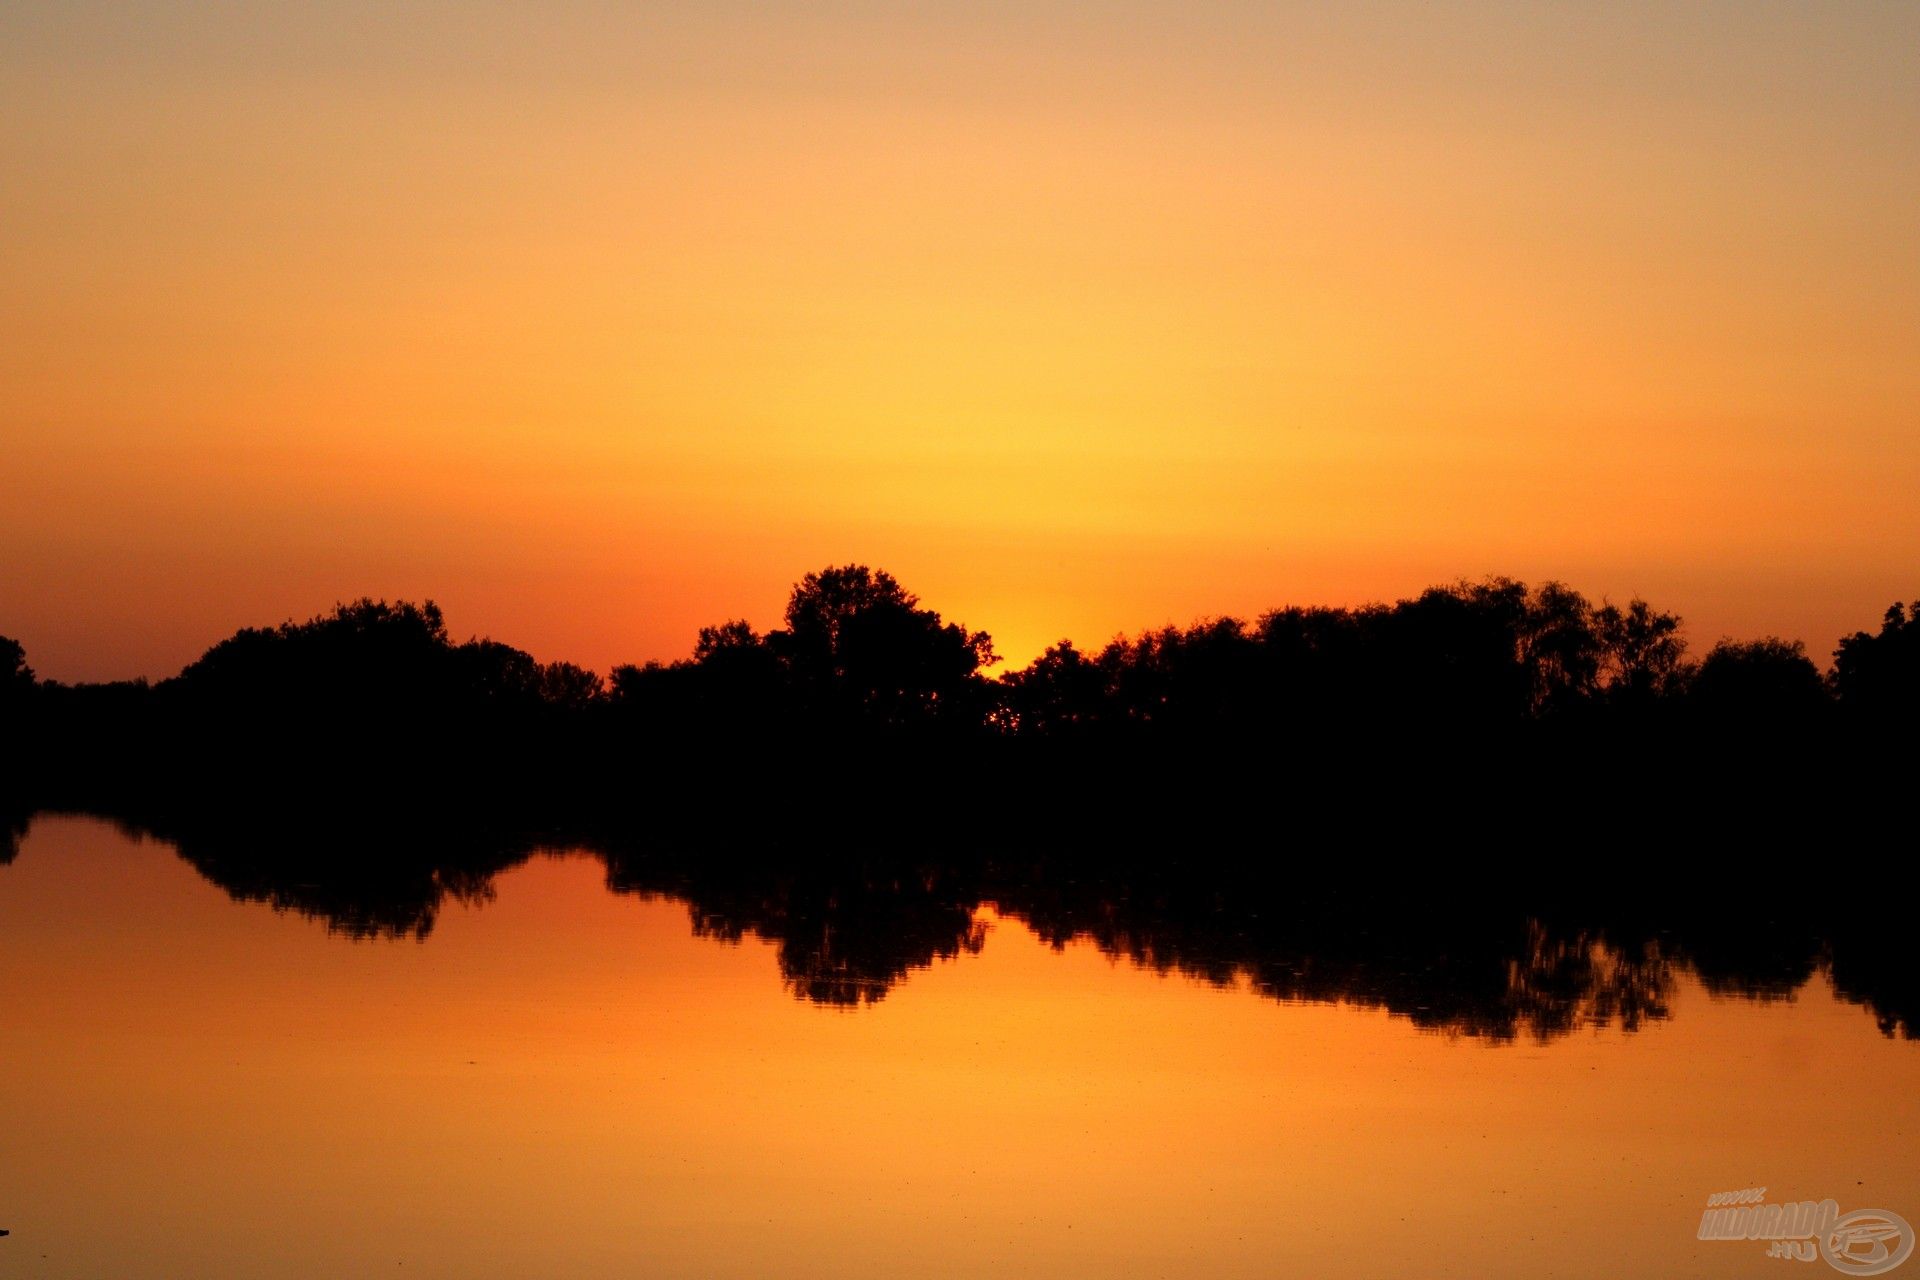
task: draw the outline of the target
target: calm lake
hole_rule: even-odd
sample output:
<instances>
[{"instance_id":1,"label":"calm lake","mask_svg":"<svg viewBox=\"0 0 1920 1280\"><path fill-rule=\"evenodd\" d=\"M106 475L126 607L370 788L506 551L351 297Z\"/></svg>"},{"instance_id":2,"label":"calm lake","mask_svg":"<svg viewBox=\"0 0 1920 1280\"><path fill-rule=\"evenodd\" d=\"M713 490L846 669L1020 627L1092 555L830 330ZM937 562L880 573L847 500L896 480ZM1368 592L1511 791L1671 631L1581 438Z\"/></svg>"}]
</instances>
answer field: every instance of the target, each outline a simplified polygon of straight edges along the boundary
<instances>
[{"instance_id":1,"label":"calm lake","mask_svg":"<svg viewBox=\"0 0 1920 1280\"><path fill-rule=\"evenodd\" d=\"M1388 956L1319 982L1313 953L1291 960L1287 980L1146 963L1086 936L1042 938L1004 902L968 904L952 938L909 950L888 982L851 963L810 978L787 940L755 930L765 904L739 906L740 928L666 890L614 891L599 855L543 851L441 901L427 928L378 929L230 895L164 844L87 818L41 816L0 871L0 1099L6 1118L0 1189L0 1276L965 1277L1799 1276L1832 1270L1767 1257L1768 1244L1695 1239L1710 1194L1765 1186L1768 1201L1823 1199L1920 1218L1920 1048L1866 1002L1839 996L1826 965L1774 987L1710 988L1689 963L1560 946L1582 977L1563 1001L1535 980L1545 940L1481 1009L1439 1009Z\"/></svg>"}]
</instances>

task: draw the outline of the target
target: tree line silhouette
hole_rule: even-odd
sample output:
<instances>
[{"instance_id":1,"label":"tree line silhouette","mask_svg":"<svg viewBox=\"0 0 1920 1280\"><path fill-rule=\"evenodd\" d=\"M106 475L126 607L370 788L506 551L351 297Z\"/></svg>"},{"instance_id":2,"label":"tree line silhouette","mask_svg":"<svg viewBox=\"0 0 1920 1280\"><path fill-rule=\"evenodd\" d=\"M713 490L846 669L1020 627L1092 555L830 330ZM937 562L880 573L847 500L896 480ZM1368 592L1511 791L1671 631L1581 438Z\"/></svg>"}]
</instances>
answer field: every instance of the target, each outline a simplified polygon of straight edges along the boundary
<instances>
[{"instance_id":1,"label":"tree line silhouette","mask_svg":"<svg viewBox=\"0 0 1920 1280\"><path fill-rule=\"evenodd\" d=\"M1387 605L1275 609L1252 621L1222 617L1118 638L1093 651L1062 640L1023 668L1000 673L990 636L942 618L886 572L852 564L808 574L794 587L781 626L764 633L737 619L701 630L690 658L616 667L608 677L489 639L454 640L437 605L361 599L309 620L237 631L168 680L69 685L36 679L18 643L0 640L0 714L7 726L0 789L29 795L29 804L114 810L263 794L302 804L351 794L364 804L454 795L566 814L622 803L727 805L746 788L765 804L808 805L831 787L886 790L908 823L999 808L1025 822L1042 810L1071 810L1071 822L1136 829L1152 809L1171 833L1204 807L1257 805L1290 794L1309 804L1393 790L1401 822L1497 783L1514 806L1544 807L1576 786L1612 790L1615 805L1675 798L1693 782L1738 783L1746 794L1715 802L1762 829L1778 826L1780 805L1848 813L1886 791L1884 772L1910 756L1920 697L1920 603L1891 607L1877 630L1843 638L1823 673L1796 641L1721 641L1694 661L1675 616L1641 601L1596 604L1566 585L1497 578L1438 587Z\"/></svg>"},{"instance_id":2,"label":"tree line silhouette","mask_svg":"<svg viewBox=\"0 0 1920 1280\"><path fill-rule=\"evenodd\" d=\"M1864 723L1905 723L1920 709L1920 602L1890 607L1877 631L1842 638L1824 674L1796 640L1718 641L1699 662L1690 659L1677 616L1640 601L1598 604L1557 581L1534 587L1504 577L1438 587L1388 605L1277 608L1250 622L1229 616L1117 638L1092 652L1063 639L1024 668L990 677L997 660L989 634L946 621L885 572L854 564L807 574L792 590L783 627L762 633L737 620L701 629L690 659L614 667L608 679L568 662L544 662L491 638L454 642L437 605L361 599L305 622L239 630L170 679L71 686L36 680L20 644L0 636L0 704L11 718L148 707L259 731L383 717L403 732L442 722L461 732L500 719L531 725L605 713L670 732L722 736L747 728L887 736L931 732L1045 737L1106 733L1221 734L1290 724L1465 727L1673 712L1740 724L1799 724L1834 711Z\"/></svg>"}]
</instances>

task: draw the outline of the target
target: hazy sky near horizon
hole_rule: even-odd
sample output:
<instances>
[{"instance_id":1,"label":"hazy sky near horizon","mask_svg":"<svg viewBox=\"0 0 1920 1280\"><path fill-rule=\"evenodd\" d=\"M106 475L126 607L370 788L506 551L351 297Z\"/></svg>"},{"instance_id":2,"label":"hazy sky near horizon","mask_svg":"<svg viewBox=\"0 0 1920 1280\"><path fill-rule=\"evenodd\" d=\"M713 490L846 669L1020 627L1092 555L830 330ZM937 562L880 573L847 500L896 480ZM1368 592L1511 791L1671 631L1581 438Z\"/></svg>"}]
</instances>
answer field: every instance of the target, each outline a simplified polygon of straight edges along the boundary
<instances>
[{"instance_id":1,"label":"hazy sky near horizon","mask_svg":"<svg viewBox=\"0 0 1920 1280\"><path fill-rule=\"evenodd\" d=\"M1920 10L1905 3L965 3L162 4L11 1L0 13L0 625L43 675L72 680L167 674L234 627L309 615L357 595L436 597L453 627L595 666L689 652L697 626L737 615L768 627L800 573L851 559L880 565L1022 663L1046 643L1289 603L1354 603L1487 572L1566 580L1596 596L1641 594L1686 616L1694 642L1773 632L1806 639L1815 655L1920 589Z\"/></svg>"}]
</instances>

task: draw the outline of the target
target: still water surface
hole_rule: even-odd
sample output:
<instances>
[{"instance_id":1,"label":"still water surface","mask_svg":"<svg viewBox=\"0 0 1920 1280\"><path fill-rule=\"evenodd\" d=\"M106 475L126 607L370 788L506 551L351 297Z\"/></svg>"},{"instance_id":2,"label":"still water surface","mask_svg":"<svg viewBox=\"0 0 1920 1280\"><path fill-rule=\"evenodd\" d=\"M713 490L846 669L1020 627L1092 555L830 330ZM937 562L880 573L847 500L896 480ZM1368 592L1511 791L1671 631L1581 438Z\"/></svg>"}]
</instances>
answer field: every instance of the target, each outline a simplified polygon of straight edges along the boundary
<instances>
[{"instance_id":1,"label":"still water surface","mask_svg":"<svg viewBox=\"0 0 1920 1280\"><path fill-rule=\"evenodd\" d=\"M838 1008L796 997L770 941L697 936L681 901L609 892L605 866L591 855L541 855L498 876L491 900L444 907L426 939L352 940L301 914L233 900L158 841L139 841L91 819L41 817L0 877L0 1103L7 1118L0 1177L0 1276L1001 1277L1759 1276L1836 1274L1826 1266L1767 1259L1764 1244L1697 1242L1694 1229L1710 1192L1766 1185L1770 1199L1826 1198L1920 1217L1920 1043L1887 1035L1820 972L1786 999L1712 995L1684 969L1672 976L1660 1017L1502 1039L1426 1028L1362 1001L1292 1001L1132 965L1080 940L1056 949L985 905L971 945L912 972L880 1001Z\"/></svg>"}]
</instances>

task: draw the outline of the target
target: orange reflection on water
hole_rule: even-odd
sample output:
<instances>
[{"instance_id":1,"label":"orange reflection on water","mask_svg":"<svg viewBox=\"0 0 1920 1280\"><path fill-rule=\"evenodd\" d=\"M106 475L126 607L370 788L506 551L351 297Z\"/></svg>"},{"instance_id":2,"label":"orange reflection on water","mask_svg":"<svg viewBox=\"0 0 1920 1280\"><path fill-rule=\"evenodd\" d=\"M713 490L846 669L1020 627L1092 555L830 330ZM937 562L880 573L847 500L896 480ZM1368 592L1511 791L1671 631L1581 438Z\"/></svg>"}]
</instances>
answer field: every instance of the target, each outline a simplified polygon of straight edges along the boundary
<instances>
[{"instance_id":1,"label":"orange reflection on water","mask_svg":"<svg viewBox=\"0 0 1920 1280\"><path fill-rule=\"evenodd\" d=\"M0 1092L9 1120L0 1187L8 1275L551 1275L792 1276L1751 1275L1766 1246L1694 1240L1708 1194L1747 1186L1920 1216L1920 1046L1880 1037L1870 1018L1816 981L1788 1005L1714 999L1684 980L1670 1022L1501 1046L1431 1034L1372 1009L1275 1002L1138 970L1077 943L1056 954L1017 923L992 916L982 951L917 972L879 1004L833 1011L783 992L771 943L695 938L679 903L608 894L592 858L541 858L501 876L495 902L444 913L427 942L349 943L305 919L232 902L170 853L89 821L43 818L0 879Z\"/></svg>"}]
</instances>

